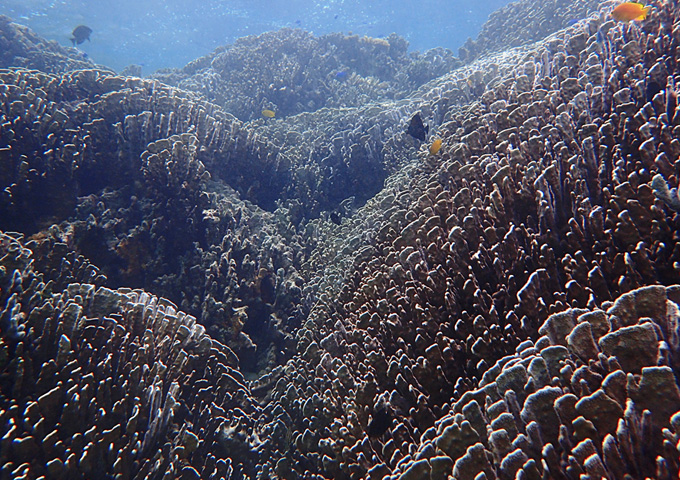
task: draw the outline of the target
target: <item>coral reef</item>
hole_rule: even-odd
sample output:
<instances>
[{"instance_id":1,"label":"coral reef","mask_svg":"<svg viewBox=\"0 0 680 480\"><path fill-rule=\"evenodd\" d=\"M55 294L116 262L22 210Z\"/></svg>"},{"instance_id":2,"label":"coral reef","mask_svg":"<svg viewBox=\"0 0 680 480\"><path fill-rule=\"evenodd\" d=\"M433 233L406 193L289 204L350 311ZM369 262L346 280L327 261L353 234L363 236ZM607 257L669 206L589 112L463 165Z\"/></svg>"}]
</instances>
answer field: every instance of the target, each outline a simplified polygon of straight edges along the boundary
<instances>
[{"instance_id":1,"label":"coral reef","mask_svg":"<svg viewBox=\"0 0 680 480\"><path fill-rule=\"evenodd\" d=\"M64 48L54 41L47 41L26 27L13 22L6 16L0 14L0 68L17 67L39 70L46 73L62 73L67 71L92 68L93 63L75 48ZM106 71L106 67L99 66L100 68Z\"/></svg>"},{"instance_id":2,"label":"coral reef","mask_svg":"<svg viewBox=\"0 0 680 480\"><path fill-rule=\"evenodd\" d=\"M1 316L21 317L22 335L3 336L2 349L2 452L0 456L2 478L70 478L77 470L83 477L154 478L166 472L178 472L184 479L249 473L243 460L237 465L217 459L208 452L221 449L227 435L246 443L250 440L237 438L238 430L227 434L215 428L216 413L221 411L228 424L245 428L241 422L258 410L249 397L234 353L205 334L205 328L166 300L128 289L111 290L91 284L71 283L62 290L32 269L31 247L38 243L34 240L23 246L19 239L3 234L0 238L2 301L6 307ZM63 273L75 271L74 266L67 263L60 269Z\"/></svg>"},{"instance_id":3,"label":"coral reef","mask_svg":"<svg viewBox=\"0 0 680 480\"><path fill-rule=\"evenodd\" d=\"M680 467L680 258L678 198L680 117L675 86L680 80L675 53L680 45L679 6L655 1L653 14L638 26L611 22L607 6L562 31L546 24L536 43L502 51L489 42L485 56L430 80L411 80L403 98L366 90L367 103L348 107L289 107L288 118L240 121L221 98L235 83L202 83L211 73L233 69L233 78L250 78L277 43L284 52L298 37L301 49L286 53L293 68L276 66L284 76L315 55L310 46L336 42L336 56L363 41L339 36L317 39L300 31L281 31L236 43L179 71L149 79L127 78L96 69L56 73L11 69L1 71L0 234L0 421L0 478L90 478L95 471L117 478L520 479L675 478ZM418 111L442 144L437 154L404 133L412 114ZM521 31L527 20L521 3L504 11L503 31ZM261 101L262 84L243 83L240 98ZM408 63L398 51L376 76ZM383 40L365 41L363 54L380 56ZM561 19L595 7L585 0L574 3ZM497 15L484 28L488 35L500 29ZM247 67L244 44L255 47Z\"/></svg>"},{"instance_id":4,"label":"coral reef","mask_svg":"<svg viewBox=\"0 0 680 480\"><path fill-rule=\"evenodd\" d=\"M674 373L677 369L677 348L670 346L678 341L678 287L651 286L634 290L619 297L607 310L570 309L551 315L538 331L543 335L535 341L527 340L518 345L515 353L504 357L485 372L477 387L467 392L421 436L416 452L398 464L393 474L402 478L443 478L440 464L445 463L450 473L452 461L444 462L442 452L454 461L453 477L473 479L483 472L489 478L600 478L624 479L627 473L635 478L671 478L679 467L677 447L680 394Z\"/></svg>"},{"instance_id":5,"label":"coral reef","mask_svg":"<svg viewBox=\"0 0 680 480\"><path fill-rule=\"evenodd\" d=\"M481 29L480 33L476 39L468 39L458 52L461 60L468 62L487 54L509 47L515 47L546 38L551 34L571 25L578 25L579 21L586 19L592 14L597 11L601 4L606 4L601 0L583 0L575 2L566 0L546 0L539 2L533 2L525 0L516 0L492 13Z\"/></svg>"},{"instance_id":6,"label":"coral reef","mask_svg":"<svg viewBox=\"0 0 680 480\"><path fill-rule=\"evenodd\" d=\"M263 109L273 109L278 117L285 117L326 107L357 107L371 101L405 98L415 88L451 70L460 63L449 50L439 48L422 53L407 54L408 42L394 34L382 39L336 33L317 37L301 30L283 29L258 35L241 38L232 45L219 48L211 54L196 60L179 70L163 70L151 76L168 84L200 93L208 100L221 106L238 118L245 121L259 118Z\"/></svg>"}]
</instances>

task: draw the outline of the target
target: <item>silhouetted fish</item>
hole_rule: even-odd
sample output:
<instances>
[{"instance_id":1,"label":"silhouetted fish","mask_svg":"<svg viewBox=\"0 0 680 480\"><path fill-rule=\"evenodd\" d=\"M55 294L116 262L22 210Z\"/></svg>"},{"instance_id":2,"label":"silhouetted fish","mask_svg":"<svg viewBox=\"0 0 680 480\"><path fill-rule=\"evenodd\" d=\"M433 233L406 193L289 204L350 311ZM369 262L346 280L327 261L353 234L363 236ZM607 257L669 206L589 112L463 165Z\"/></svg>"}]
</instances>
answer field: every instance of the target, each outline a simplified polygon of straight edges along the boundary
<instances>
[{"instance_id":1,"label":"silhouetted fish","mask_svg":"<svg viewBox=\"0 0 680 480\"><path fill-rule=\"evenodd\" d=\"M385 406L380 406L373 414L372 419L369 423L367 432L370 437L380 437L391 428L393 421L392 415Z\"/></svg>"},{"instance_id":2,"label":"silhouetted fish","mask_svg":"<svg viewBox=\"0 0 680 480\"><path fill-rule=\"evenodd\" d=\"M647 101L652 101L652 100L656 94L664 90L662 86L658 83L652 80L647 79L646 84L646 97Z\"/></svg>"},{"instance_id":3,"label":"silhouetted fish","mask_svg":"<svg viewBox=\"0 0 680 480\"><path fill-rule=\"evenodd\" d=\"M411 119L410 123L406 132L413 137L421 141L425 141L429 128L429 127L424 125L419 113L416 113Z\"/></svg>"},{"instance_id":4,"label":"silhouetted fish","mask_svg":"<svg viewBox=\"0 0 680 480\"><path fill-rule=\"evenodd\" d=\"M341 224L342 220L342 215L339 211L334 211L330 213L330 219L334 224L339 225Z\"/></svg>"},{"instance_id":5,"label":"silhouetted fish","mask_svg":"<svg viewBox=\"0 0 680 480\"><path fill-rule=\"evenodd\" d=\"M276 299L276 284L275 277L270 273L268 272L261 276L260 283L260 296L264 303L269 304L273 304Z\"/></svg>"},{"instance_id":6,"label":"silhouetted fish","mask_svg":"<svg viewBox=\"0 0 680 480\"><path fill-rule=\"evenodd\" d=\"M677 100L677 95L673 83L671 83L667 86L666 93L666 108L667 118L669 123L674 123L674 118L676 114Z\"/></svg>"},{"instance_id":7,"label":"silhouetted fish","mask_svg":"<svg viewBox=\"0 0 680 480\"><path fill-rule=\"evenodd\" d=\"M80 25L74 28L72 33L73 37L71 39L73 46L80 45L86 40L90 41L90 35L93 30L85 25Z\"/></svg>"}]
</instances>

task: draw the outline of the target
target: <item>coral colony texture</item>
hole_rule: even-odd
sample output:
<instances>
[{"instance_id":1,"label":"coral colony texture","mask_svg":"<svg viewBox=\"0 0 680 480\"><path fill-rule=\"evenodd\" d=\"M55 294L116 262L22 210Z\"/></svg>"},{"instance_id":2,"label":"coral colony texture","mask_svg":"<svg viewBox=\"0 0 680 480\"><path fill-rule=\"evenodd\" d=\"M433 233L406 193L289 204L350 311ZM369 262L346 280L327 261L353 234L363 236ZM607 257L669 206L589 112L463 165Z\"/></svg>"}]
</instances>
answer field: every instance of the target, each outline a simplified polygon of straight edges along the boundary
<instances>
[{"instance_id":1,"label":"coral colony texture","mask_svg":"<svg viewBox=\"0 0 680 480\"><path fill-rule=\"evenodd\" d=\"M118 75L3 18L0 22L0 330L0 479L287 479L578 480L677 479L680 466L680 197L677 192L680 175L680 8L675 1L655 2L647 20L628 24L611 21L611 3L521 1L496 13L457 59L445 49L409 55L405 41L394 35L383 39L283 30L240 40L178 70L160 72L151 78ZM424 143L405 133L415 112L431 129ZM443 140L440 152L430 155L429 146L436 137ZM261 118L263 108L275 111L275 118Z\"/></svg>"}]
</instances>

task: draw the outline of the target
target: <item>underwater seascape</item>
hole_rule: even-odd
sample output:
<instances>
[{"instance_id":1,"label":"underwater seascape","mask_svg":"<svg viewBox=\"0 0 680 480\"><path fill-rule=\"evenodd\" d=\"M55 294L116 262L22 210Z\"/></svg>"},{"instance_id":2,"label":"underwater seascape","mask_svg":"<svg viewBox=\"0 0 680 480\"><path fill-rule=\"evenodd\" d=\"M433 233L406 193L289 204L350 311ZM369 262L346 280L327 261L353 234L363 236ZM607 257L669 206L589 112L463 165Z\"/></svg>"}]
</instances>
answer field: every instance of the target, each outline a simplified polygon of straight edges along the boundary
<instances>
[{"instance_id":1,"label":"underwater seascape","mask_svg":"<svg viewBox=\"0 0 680 480\"><path fill-rule=\"evenodd\" d=\"M111 11L89 9L87 2L6 0L0 12L0 479L103 479L678 480L680 470L680 6L674 1L528 0L464 3L429 0L420 6L391 2L233 1L227 6L211 0L194 9L186 2L121 2Z\"/></svg>"}]
</instances>

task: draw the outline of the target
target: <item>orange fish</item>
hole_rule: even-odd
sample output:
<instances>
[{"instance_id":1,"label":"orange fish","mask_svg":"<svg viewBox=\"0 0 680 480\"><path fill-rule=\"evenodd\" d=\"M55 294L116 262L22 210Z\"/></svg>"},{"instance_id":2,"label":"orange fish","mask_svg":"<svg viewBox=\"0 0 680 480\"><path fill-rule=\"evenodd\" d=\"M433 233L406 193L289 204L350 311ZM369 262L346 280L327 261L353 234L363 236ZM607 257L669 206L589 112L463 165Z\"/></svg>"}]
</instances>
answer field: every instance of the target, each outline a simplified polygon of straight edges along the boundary
<instances>
[{"instance_id":1,"label":"orange fish","mask_svg":"<svg viewBox=\"0 0 680 480\"><path fill-rule=\"evenodd\" d=\"M629 22L635 20L644 20L650 11L651 6L645 6L636 2L626 2L617 6L611 13L611 15L615 20L623 22Z\"/></svg>"},{"instance_id":2,"label":"orange fish","mask_svg":"<svg viewBox=\"0 0 680 480\"><path fill-rule=\"evenodd\" d=\"M440 149L442 145L442 139L440 138L436 138L433 142L429 149L429 151L430 155L434 155L437 154Z\"/></svg>"}]
</instances>

